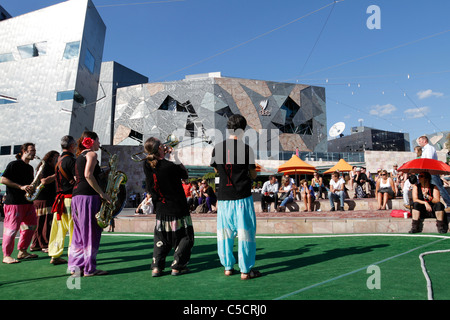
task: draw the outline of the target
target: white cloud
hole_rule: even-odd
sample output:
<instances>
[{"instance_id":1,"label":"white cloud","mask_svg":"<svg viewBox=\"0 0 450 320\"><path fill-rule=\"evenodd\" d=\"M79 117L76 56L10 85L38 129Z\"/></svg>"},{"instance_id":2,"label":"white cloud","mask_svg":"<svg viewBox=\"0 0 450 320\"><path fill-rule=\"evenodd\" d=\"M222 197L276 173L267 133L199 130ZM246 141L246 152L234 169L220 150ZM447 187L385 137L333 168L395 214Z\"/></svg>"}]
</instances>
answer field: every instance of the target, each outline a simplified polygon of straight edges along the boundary
<instances>
[{"instance_id":1,"label":"white cloud","mask_svg":"<svg viewBox=\"0 0 450 320\"><path fill-rule=\"evenodd\" d=\"M432 96L438 97L442 97L443 95L443 93L438 92L434 92L430 89L426 90L420 91L417 93L417 95L419 99L423 99L428 98Z\"/></svg>"},{"instance_id":2,"label":"white cloud","mask_svg":"<svg viewBox=\"0 0 450 320\"><path fill-rule=\"evenodd\" d=\"M384 105L378 105L372 106L370 112L368 112L372 115L378 116L382 116L391 114L398 109L393 105L391 104L386 104Z\"/></svg>"},{"instance_id":3,"label":"white cloud","mask_svg":"<svg viewBox=\"0 0 450 320\"><path fill-rule=\"evenodd\" d=\"M426 106L425 107L415 108L408 109L404 111L404 112L408 119L409 118L421 118L428 114L430 112L430 108Z\"/></svg>"}]
</instances>

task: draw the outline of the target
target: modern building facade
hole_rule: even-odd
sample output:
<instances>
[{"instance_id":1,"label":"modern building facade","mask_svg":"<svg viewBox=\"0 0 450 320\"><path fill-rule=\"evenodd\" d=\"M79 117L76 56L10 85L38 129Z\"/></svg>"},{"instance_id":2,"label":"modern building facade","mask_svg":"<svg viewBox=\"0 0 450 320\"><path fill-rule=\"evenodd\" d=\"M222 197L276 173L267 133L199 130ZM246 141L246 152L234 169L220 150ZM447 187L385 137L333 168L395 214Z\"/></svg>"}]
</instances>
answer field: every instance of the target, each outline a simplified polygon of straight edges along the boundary
<instances>
[{"instance_id":1,"label":"modern building facade","mask_svg":"<svg viewBox=\"0 0 450 320\"><path fill-rule=\"evenodd\" d=\"M156 136L162 140L174 133L181 142L181 147L198 147L200 153L207 152L208 156L197 165L207 164L206 159L210 156L209 149L216 141L226 136L226 125L228 117L234 114L241 114L246 117L250 134L246 139L257 153L257 158L278 158L278 152L289 151L304 151L327 152L327 135L325 93L325 88L306 85L224 77L219 73L212 73L191 76L179 81L156 83L147 83L118 89L117 94L113 145L129 145L130 138L141 143L151 136Z\"/></svg>"},{"instance_id":2,"label":"modern building facade","mask_svg":"<svg viewBox=\"0 0 450 320\"><path fill-rule=\"evenodd\" d=\"M69 134L78 138L85 129L93 130L98 86L106 29L105 25L93 4L90 0L68 1L23 15L0 20L0 116L2 127L0 134L0 171L3 171L7 163L12 160L22 144L26 142L36 142L37 155L42 157L50 150L60 150L60 137Z\"/></svg>"},{"instance_id":3,"label":"modern building facade","mask_svg":"<svg viewBox=\"0 0 450 320\"><path fill-rule=\"evenodd\" d=\"M368 127L361 126L351 128L351 135L339 137L328 141L328 152L363 152L367 150L382 151L411 151L410 147L409 134L407 133L394 132L376 129Z\"/></svg>"},{"instance_id":4,"label":"modern building facade","mask_svg":"<svg viewBox=\"0 0 450 320\"><path fill-rule=\"evenodd\" d=\"M117 89L124 87L148 82L148 77L142 75L114 61L109 61L105 62L102 62L96 107L93 132L94 130L99 136L100 142L105 145L112 145L113 143L114 122L116 99ZM132 140L128 142L132 145Z\"/></svg>"}]
</instances>

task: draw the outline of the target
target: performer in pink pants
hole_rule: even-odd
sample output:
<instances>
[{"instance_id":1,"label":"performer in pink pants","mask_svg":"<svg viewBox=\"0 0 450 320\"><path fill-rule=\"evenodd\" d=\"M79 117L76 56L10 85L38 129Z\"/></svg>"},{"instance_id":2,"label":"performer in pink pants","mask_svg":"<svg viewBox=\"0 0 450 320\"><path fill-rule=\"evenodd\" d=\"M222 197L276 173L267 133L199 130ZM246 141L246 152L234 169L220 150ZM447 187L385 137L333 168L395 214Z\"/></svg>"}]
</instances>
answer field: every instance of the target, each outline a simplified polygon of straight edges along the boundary
<instances>
[{"instance_id":1,"label":"performer in pink pants","mask_svg":"<svg viewBox=\"0 0 450 320\"><path fill-rule=\"evenodd\" d=\"M21 152L16 155L16 160L9 163L6 168L1 178L0 183L6 184L6 198L4 210L5 214L3 237L2 243L3 257L3 263L11 264L19 262L18 260L31 258L36 258L37 255L28 253L27 249L29 246L37 224L37 219L34 205L26 200L25 196L26 192L32 190L30 185L34 178L33 169L29 162L34 159L36 152L34 143L25 143L21 148ZM19 253L17 259L11 258L14 248L14 239L20 228L20 236L18 246Z\"/></svg>"}]
</instances>

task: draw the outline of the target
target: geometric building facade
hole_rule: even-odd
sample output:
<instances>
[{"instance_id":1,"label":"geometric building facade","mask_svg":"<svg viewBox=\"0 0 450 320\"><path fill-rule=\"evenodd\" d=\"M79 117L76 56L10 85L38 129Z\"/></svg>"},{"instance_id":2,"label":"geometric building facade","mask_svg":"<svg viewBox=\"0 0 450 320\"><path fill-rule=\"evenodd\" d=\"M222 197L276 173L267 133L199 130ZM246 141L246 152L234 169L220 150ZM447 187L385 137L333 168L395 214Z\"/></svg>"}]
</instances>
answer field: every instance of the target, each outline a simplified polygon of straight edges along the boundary
<instances>
[{"instance_id":1,"label":"geometric building facade","mask_svg":"<svg viewBox=\"0 0 450 320\"><path fill-rule=\"evenodd\" d=\"M215 140L226 135L226 121L231 114L241 114L247 119L248 129L253 129L255 136L249 136L247 141L254 149L258 158L278 156L270 150L287 151L304 151L327 152L327 134L325 89L321 87L268 81L223 77L219 73L204 74L189 76L179 81L156 83L147 83L117 89L113 145L129 145L130 138L141 143L151 136L155 136L163 140L170 134L175 134L181 142L181 147L192 145L214 145Z\"/></svg>"},{"instance_id":2,"label":"geometric building facade","mask_svg":"<svg viewBox=\"0 0 450 320\"><path fill-rule=\"evenodd\" d=\"M41 157L50 150L60 150L60 137L69 134L78 138L85 129L92 130L94 121L99 77L103 52L106 28L99 14L90 0L68 1L23 15L4 19L0 23L0 118L2 126L0 133L0 171L3 171L7 163L12 160L22 144L26 142L36 142L37 154Z\"/></svg>"},{"instance_id":3,"label":"geometric building facade","mask_svg":"<svg viewBox=\"0 0 450 320\"><path fill-rule=\"evenodd\" d=\"M95 117L93 130L98 134L101 145L113 145L113 129L115 110L117 89L123 87L148 82L148 77L142 75L114 61L109 61L105 62L102 62L101 69Z\"/></svg>"}]
</instances>

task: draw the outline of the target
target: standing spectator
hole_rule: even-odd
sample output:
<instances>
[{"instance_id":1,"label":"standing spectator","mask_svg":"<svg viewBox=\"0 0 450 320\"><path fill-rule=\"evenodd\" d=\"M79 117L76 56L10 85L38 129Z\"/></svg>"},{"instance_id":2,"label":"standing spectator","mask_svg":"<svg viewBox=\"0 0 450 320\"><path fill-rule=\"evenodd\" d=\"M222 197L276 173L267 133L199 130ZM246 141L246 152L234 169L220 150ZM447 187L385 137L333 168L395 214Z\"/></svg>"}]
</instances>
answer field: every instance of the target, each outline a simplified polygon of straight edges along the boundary
<instances>
[{"instance_id":1,"label":"standing spectator","mask_svg":"<svg viewBox=\"0 0 450 320\"><path fill-rule=\"evenodd\" d=\"M236 261L233 254L234 239L237 234L239 249L238 254L241 279L246 280L260 276L260 272L254 269L256 254L256 218L251 189L253 180L257 176L253 150L241 140L248 122L241 114L236 114L229 117L227 124L228 138L214 147L212 154L211 165L219 175L220 181L217 210L217 234L218 252L221 263L225 269L225 275L232 275L234 265Z\"/></svg>"},{"instance_id":2,"label":"standing spectator","mask_svg":"<svg viewBox=\"0 0 450 320\"><path fill-rule=\"evenodd\" d=\"M262 188L261 195L261 207L263 212L267 212L270 211L270 203L272 203L273 201L275 211L277 210L278 192L278 182L276 176L270 174L269 179L269 180L264 183ZM269 203L267 207L266 203Z\"/></svg>"},{"instance_id":3,"label":"standing spectator","mask_svg":"<svg viewBox=\"0 0 450 320\"><path fill-rule=\"evenodd\" d=\"M345 183L344 179L339 179L339 172L333 172L332 174L332 178L330 181L330 190L328 194L328 195L330 202L331 211L335 211L335 207L334 203L335 199L340 201L340 205L339 210L344 211Z\"/></svg>"},{"instance_id":4,"label":"standing spectator","mask_svg":"<svg viewBox=\"0 0 450 320\"><path fill-rule=\"evenodd\" d=\"M437 187L446 205L445 212L450 214L450 196L446 189L443 186L442 180L441 180L439 175L431 175L431 183ZM428 143L428 138L425 136L421 136L418 140L419 145L422 147L422 158L425 158L437 160L437 156L436 149Z\"/></svg>"}]
</instances>

